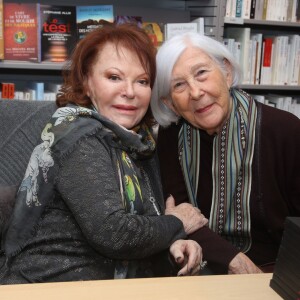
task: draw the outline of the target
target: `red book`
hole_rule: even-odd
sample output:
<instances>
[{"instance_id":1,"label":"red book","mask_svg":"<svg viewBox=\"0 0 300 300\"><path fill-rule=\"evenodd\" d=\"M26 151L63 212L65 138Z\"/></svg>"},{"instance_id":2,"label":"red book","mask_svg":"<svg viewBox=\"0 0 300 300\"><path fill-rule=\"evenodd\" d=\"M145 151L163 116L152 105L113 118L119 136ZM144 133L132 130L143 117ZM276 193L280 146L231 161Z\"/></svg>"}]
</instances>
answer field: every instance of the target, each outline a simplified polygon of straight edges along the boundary
<instances>
[{"instance_id":1,"label":"red book","mask_svg":"<svg viewBox=\"0 0 300 300\"><path fill-rule=\"evenodd\" d=\"M8 99L12 99L11 100L15 98L15 84L13 83L8 83Z\"/></svg>"},{"instance_id":2,"label":"red book","mask_svg":"<svg viewBox=\"0 0 300 300\"><path fill-rule=\"evenodd\" d=\"M271 65L272 51L272 47L273 39L271 38L265 38L264 41L264 49L263 66L266 67L270 67Z\"/></svg>"},{"instance_id":3,"label":"red book","mask_svg":"<svg viewBox=\"0 0 300 300\"><path fill-rule=\"evenodd\" d=\"M3 19L3 0L0 0L0 59L3 60L4 58L4 36Z\"/></svg>"},{"instance_id":4,"label":"red book","mask_svg":"<svg viewBox=\"0 0 300 300\"><path fill-rule=\"evenodd\" d=\"M0 83L1 85L1 99L8 99L9 92L8 91L8 83Z\"/></svg>"},{"instance_id":5,"label":"red book","mask_svg":"<svg viewBox=\"0 0 300 300\"><path fill-rule=\"evenodd\" d=\"M3 12L4 30L4 59L9 60L17 60L39 62L40 60L40 49L39 16L39 4L33 3L5 3Z\"/></svg>"}]
</instances>

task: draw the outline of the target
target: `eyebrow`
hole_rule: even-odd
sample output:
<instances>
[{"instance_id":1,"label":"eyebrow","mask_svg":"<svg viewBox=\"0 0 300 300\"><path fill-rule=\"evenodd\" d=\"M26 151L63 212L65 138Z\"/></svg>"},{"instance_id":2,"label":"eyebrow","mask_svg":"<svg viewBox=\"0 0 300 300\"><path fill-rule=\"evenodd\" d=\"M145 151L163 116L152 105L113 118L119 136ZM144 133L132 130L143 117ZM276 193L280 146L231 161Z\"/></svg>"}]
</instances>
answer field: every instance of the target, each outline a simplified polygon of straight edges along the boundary
<instances>
[{"instance_id":1,"label":"eyebrow","mask_svg":"<svg viewBox=\"0 0 300 300\"><path fill-rule=\"evenodd\" d=\"M190 72L192 73L194 72L201 67L206 66L208 66L208 63L201 63L203 62L199 63L195 65L190 68ZM174 77L176 78L172 78L171 81L172 82L184 79L181 77Z\"/></svg>"}]
</instances>

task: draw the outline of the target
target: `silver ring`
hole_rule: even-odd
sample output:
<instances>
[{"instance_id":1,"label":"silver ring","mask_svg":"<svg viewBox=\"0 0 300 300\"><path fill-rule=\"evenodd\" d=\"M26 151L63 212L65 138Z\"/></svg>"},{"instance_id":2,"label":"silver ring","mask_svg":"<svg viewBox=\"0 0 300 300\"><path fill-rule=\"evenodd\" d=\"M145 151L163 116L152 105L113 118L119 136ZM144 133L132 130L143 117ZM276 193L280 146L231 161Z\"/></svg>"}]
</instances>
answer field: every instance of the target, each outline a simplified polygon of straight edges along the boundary
<instances>
[{"instance_id":1,"label":"silver ring","mask_svg":"<svg viewBox=\"0 0 300 300\"><path fill-rule=\"evenodd\" d=\"M203 261L199 264L200 270L202 270L206 267L207 263L207 261Z\"/></svg>"}]
</instances>

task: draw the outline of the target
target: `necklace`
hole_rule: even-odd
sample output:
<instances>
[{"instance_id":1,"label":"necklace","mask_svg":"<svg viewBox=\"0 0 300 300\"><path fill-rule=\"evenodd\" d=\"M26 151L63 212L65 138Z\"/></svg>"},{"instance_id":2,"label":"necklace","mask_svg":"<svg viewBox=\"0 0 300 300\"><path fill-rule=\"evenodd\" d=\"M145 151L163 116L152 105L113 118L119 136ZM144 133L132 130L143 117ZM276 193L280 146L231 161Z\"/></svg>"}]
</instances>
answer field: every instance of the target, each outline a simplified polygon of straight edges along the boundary
<instances>
[{"instance_id":1,"label":"necklace","mask_svg":"<svg viewBox=\"0 0 300 300\"><path fill-rule=\"evenodd\" d=\"M156 203L156 199L155 198L152 194L152 191L149 177L148 176L144 169L141 166L141 173L142 173L146 183L149 194L149 199L153 206L157 214L157 215L161 215L161 213Z\"/></svg>"}]
</instances>

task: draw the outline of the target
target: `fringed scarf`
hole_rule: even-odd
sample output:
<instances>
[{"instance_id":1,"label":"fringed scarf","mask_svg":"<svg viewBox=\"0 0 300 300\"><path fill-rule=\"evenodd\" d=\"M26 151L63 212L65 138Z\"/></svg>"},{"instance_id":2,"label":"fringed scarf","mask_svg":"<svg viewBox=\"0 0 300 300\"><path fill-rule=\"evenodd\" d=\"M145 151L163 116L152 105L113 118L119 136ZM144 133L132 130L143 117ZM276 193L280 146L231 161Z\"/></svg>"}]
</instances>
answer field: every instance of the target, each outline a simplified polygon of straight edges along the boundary
<instances>
[{"instance_id":1,"label":"fringed scarf","mask_svg":"<svg viewBox=\"0 0 300 300\"><path fill-rule=\"evenodd\" d=\"M214 138L213 149L213 163L212 167L213 185L212 201L209 226L214 231L233 243L239 249L245 253L251 248L250 219L250 197L252 178L252 162L254 150L257 109L254 100L241 90L231 89L231 95L233 103L230 117L223 127L220 133ZM193 205L197 206L197 192L200 168L200 131L184 122L180 130L178 140L179 156L184 177L188 193L189 200Z\"/></svg>"},{"instance_id":2,"label":"fringed scarf","mask_svg":"<svg viewBox=\"0 0 300 300\"><path fill-rule=\"evenodd\" d=\"M136 132L130 131L105 118L92 109L71 105L66 106L68 107L59 108L53 115L50 121L46 125L41 135L41 142L33 151L23 180L19 188L16 199L14 210L3 239L6 256L9 258L17 254L25 247L27 242L34 236L37 224L46 206L54 197L54 191L55 179L57 175L60 161L68 155L82 138L95 134L105 139L116 149L119 159L118 164L119 168L121 193L124 195L123 202L125 210L130 213L140 213L142 208L142 200L139 182L129 157L126 153L130 153L131 157L135 158L144 158L152 155L155 149L155 143L147 126L143 125L136 128Z\"/></svg>"}]
</instances>

